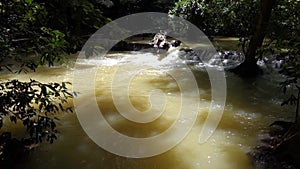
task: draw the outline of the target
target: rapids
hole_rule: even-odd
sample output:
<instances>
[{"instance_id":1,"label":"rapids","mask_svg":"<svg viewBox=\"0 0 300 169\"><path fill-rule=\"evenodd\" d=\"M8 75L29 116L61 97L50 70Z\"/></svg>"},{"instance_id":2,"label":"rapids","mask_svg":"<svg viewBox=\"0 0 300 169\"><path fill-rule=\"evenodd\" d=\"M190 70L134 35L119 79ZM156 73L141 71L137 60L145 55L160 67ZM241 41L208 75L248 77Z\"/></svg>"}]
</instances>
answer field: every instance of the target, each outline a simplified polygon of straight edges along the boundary
<instances>
[{"instance_id":1,"label":"rapids","mask_svg":"<svg viewBox=\"0 0 300 169\"><path fill-rule=\"evenodd\" d=\"M60 119L57 123L59 132L58 139L52 144L44 143L32 152L27 160L16 166L21 169L66 169L70 168L77 169L202 169L252 169L251 162L247 154L252 147L256 145L260 136L272 121L280 119L293 119L291 107L280 107L283 96L278 87L278 83L282 80L281 76L273 72L251 79L242 79L234 74L226 71L227 89L227 97L225 109L221 120L216 130L206 143L198 144L199 133L206 118L211 101L211 90L209 78L206 72L196 66L190 66L197 81L199 89L200 108L197 117L196 122L191 131L183 141L175 147L167 152L153 157L137 159L118 156L104 150L92 141L83 130L75 114L57 114ZM79 94L77 98L85 102L92 97L96 97L99 108L110 125L120 133L133 137L149 137L162 132L170 127L177 117L181 99L187 99L192 106L194 101L193 97L181 98L180 89L175 80L169 75L169 71L174 71L179 62L178 58L171 55L161 59L151 53L129 52L109 53L105 58L95 60L91 59L82 59L77 61L77 71L87 72L91 69L97 69L95 77L95 96L83 97ZM166 105L162 117L153 122L145 124L140 124L130 121L119 115L112 98L111 87L112 81L119 66L128 65L128 74L133 69L139 69L140 62L144 63L143 68L148 71L141 72L131 79L131 84L129 88L129 97L132 104L138 111L144 111L150 108L149 97L152 90L159 89L166 95ZM51 68L43 67L34 72L22 74L1 73L1 80L18 78L25 81L31 78L42 82L65 81L73 81L73 76L75 57L73 56L67 66L58 66ZM75 77L84 83L87 77ZM117 84L121 88L126 88L126 84ZM184 79L188 84L188 79Z\"/></svg>"}]
</instances>

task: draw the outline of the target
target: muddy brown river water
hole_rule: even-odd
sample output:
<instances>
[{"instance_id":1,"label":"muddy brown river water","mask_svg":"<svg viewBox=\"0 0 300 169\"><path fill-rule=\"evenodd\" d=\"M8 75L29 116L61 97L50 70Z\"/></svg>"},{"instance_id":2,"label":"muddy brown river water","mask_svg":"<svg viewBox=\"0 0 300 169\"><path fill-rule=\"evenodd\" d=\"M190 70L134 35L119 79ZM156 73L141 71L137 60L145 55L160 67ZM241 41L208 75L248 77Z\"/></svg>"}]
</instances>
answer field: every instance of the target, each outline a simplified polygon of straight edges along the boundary
<instances>
[{"instance_id":1,"label":"muddy brown river water","mask_svg":"<svg viewBox=\"0 0 300 169\"><path fill-rule=\"evenodd\" d=\"M28 169L125 169L252 169L251 162L247 154L252 147L256 145L260 136L272 121L280 119L293 119L292 107L281 107L282 95L277 84L282 80L281 76L275 73L270 73L254 78L246 80L226 71L227 89L227 97L225 109L221 120L216 130L206 143L198 144L199 133L207 116L209 107L211 103L211 91L209 78L206 72L192 67L200 92L200 107L196 121L191 131L181 143L165 153L152 157L139 159L122 157L111 153L101 148L89 138L82 128L75 113L71 114L59 114L60 121L57 122L59 131L58 139L52 144L45 143L30 153L28 160L16 166L17 168ZM104 60L79 60L79 71L85 72L98 66L95 78L95 90L96 98L99 108L111 126L120 133L133 137L148 137L164 131L173 123L177 116L181 97L179 88L175 80L168 74L176 63L176 58L166 58L160 61L152 54L142 54L137 52L129 53L120 52L108 55ZM129 58L133 61L143 57L147 58L146 62L159 65L159 68L137 74L132 80L129 90L129 96L132 104L137 110L144 111L149 108L149 95L153 89L159 89L166 94L166 105L162 118L148 124L138 124L125 119L119 115L114 105L111 90L111 84L119 65L123 63L124 57ZM71 59L68 66L59 66L51 68L40 68L35 72L24 74L12 74L6 73L1 75L2 80L17 78L23 80L35 79L42 82L65 81L73 81L74 59ZM95 96L81 97L79 93L78 99L84 102ZM75 77L84 83L87 77ZM193 98L182 98L189 100L190 105L194 102ZM126 88L125 84L119 84L119 88Z\"/></svg>"}]
</instances>

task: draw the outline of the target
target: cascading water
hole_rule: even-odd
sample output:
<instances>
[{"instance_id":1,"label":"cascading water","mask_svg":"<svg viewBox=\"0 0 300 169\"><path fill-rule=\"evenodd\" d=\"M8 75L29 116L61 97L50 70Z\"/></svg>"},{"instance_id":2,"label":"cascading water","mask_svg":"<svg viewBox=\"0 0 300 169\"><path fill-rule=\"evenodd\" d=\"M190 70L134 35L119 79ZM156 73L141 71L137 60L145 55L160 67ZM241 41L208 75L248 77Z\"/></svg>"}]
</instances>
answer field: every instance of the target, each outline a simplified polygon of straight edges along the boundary
<instances>
[{"instance_id":1,"label":"cascading water","mask_svg":"<svg viewBox=\"0 0 300 169\"><path fill-rule=\"evenodd\" d=\"M221 121L217 129L210 139L205 144L198 144L199 132L206 118L211 101L211 94L210 83L207 73L201 69L201 62L196 62L198 58L190 59L180 59L180 51L176 50L163 56L152 52L127 52L111 53L101 59L83 59L78 61L80 71L87 72L91 69L97 68L95 79L95 92L98 105L106 119L114 129L126 135L134 137L145 137L157 134L169 128L177 117L180 98L179 88L176 82L168 73L175 70L179 62L193 62L192 70L196 78L200 93L200 110L194 126L186 138L179 144L171 150L157 156L139 159L120 157L104 150L94 143L90 139L84 132L78 122L75 114L59 114L58 128L60 133L56 142L52 145L45 143L31 153L29 159L16 167L21 169L37 168L50 169L54 168L61 169L69 168L80 169L94 169L98 168L105 169L188 169L252 169L251 162L246 153L257 143L259 135L274 120L282 117L293 118L290 108L280 106L282 95L274 90L278 90L277 85L281 78L278 74L270 74L246 81L230 73L226 73L228 92L225 110ZM111 84L119 65L128 65L128 72L139 67L141 62L148 71L136 75L129 89L129 96L133 105L139 110L145 110L149 108L149 92L157 88L163 91L167 97L163 118L149 124L138 124L127 120L120 116L114 105L111 90ZM41 68L36 72L25 74L2 74L0 79L10 79L17 78L21 80L28 80L32 78L43 82L54 81L72 81L72 68L57 67L55 68ZM238 65L243 59L233 59L228 68ZM80 98L80 94L78 98L85 102L92 96ZM84 85L86 77L79 77ZM185 98L193 104L193 98ZM118 84L120 88L126 87L122 84ZM71 60L69 67L73 65Z\"/></svg>"}]
</instances>

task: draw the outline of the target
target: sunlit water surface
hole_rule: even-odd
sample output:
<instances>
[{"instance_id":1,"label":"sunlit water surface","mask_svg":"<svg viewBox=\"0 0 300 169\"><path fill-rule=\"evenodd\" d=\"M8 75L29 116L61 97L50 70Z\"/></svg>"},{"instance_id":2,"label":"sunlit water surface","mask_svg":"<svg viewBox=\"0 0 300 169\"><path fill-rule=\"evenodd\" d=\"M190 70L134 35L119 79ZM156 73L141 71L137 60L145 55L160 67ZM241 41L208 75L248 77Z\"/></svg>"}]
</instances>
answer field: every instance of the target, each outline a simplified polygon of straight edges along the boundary
<instances>
[{"instance_id":1,"label":"sunlit water surface","mask_svg":"<svg viewBox=\"0 0 300 169\"><path fill-rule=\"evenodd\" d=\"M192 130L184 140L174 148L160 155L148 158L134 159L117 156L102 149L87 136L81 127L75 114L58 114L60 121L57 122L59 131L58 140L51 144L45 143L31 152L27 160L16 167L22 169L66 169L70 168L77 169L199 169L252 169L251 162L247 154L253 146L257 144L259 136L272 121L280 119L291 119L293 116L291 108L280 106L283 97L278 87L281 77L275 73L270 73L256 78L244 80L231 73L226 72L227 86L227 98L225 110L221 121L211 138L205 144L198 144L199 133L206 118L211 101L210 81L206 72L194 67L193 72L198 83L200 94L200 108L196 122ZM180 98L180 90L175 80L169 76L168 72L173 70L178 61L176 57L168 57L161 60L151 53L127 52L110 54L107 58L98 60L88 59L79 60L79 71L88 71L98 65L95 83L96 96L100 110L114 129L126 135L133 137L148 137L164 131L173 123L177 116L180 108L180 99L186 99L193 103L193 98ZM130 60L133 67L138 65L134 63L143 57L144 62L150 65L157 65L156 69L150 69L137 75L132 79L129 94L132 103L137 110L144 111L150 107L149 94L154 89L161 89L166 95L166 107L162 118L148 124L140 124L129 121L119 115L113 103L111 91L111 84L116 71L121 64L129 64L124 62ZM39 68L37 72L25 74L1 74L1 80L16 78L22 80L35 79L42 82L73 81L74 60L71 59L69 66L60 66L52 68ZM76 77L82 80L83 85L87 77ZM126 88L125 84L118 84L120 88ZM85 101L90 98L80 98L80 93L78 98Z\"/></svg>"}]
</instances>

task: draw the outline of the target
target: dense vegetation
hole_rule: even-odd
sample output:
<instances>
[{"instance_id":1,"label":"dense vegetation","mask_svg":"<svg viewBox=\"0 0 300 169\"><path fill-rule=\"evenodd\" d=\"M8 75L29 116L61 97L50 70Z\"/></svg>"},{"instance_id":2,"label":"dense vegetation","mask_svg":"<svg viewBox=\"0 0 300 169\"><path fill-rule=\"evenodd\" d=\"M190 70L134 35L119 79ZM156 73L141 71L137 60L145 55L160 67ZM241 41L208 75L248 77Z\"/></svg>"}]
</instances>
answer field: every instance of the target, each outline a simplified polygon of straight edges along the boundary
<instances>
[{"instance_id":1,"label":"dense vegetation","mask_svg":"<svg viewBox=\"0 0 300 169\"><path fill-rule=\"evenodd\" d=\"M25 64L25 66L33 67L38 65L47 63L50 65L57 61L63 61L66 54L73 53L80 50L85 41L89 36L103 25L113 19L133 13L149 11L168 12L172 15L177 15L190 21L201 29L209 36L232 36L241 38L241 50L246 54L248 62L252 62L250 68L254 66L258 58L268 54L282 52L281 49L298 49L299 35L300 30L299 26L300 18L297 13L300 9L299 1L295 0L261 0L249 1L243 0L230 2L218 0L207 1L203 0L180 0L176 1L158 0L153 1L147 0L140 0L136 1L128 0L69 0L61 1L55 0L51 1L39 0L4 0L0 5L0 22L1 26L0 31L0 43L1 49L0 60L2 64L5 59L12 57L16 57L24 62L29 62L21 56L28 55L34 55L39 58L39 62L35 62L35 64Z\"/></svg>"},{"instance_id":2,"label":"dense vegetation","mask_svg":"<svg viewBox=\"0 0 300 169\"><path fill-rule=\"evenodd\" d=\"M0 31L0 45L1 49L0 60L4 67L3 62L6 63L7 59L13 58L18 61L32 64L25 64L28 68L33 68L39 65L47 63L51 66L56 62L64 61L66 54L73 53L81 49L87 37L109 20L101 15L100 9L94 7L92 3L88 1L82 0L75 1L69 0L64 1L54 0L50 2L41 0L5 0L0 3L0 22L1 26ZM40 59L27 61L28 57L23 57L33 55Z\"/></svg>"},{"instance_id":3,"label":"dense vegetation","mask_svg":"<svg viewBox=\"0 0 300 169\"><path fill-rule=\"evenodd\" d=\"M238 1L229 1L215 0L209 1L201 0L197 1L193 0L179 0L170 12L171 13L185 18L195 24L204 31L207 35L211 36L215 35L241 37L241 47L246 56L246 62L240 66L246 68L241 72L249 72L245 74L254 74L258 71L250 71L253 69L257 69L256 65L256 61L263 56L270 54L285 52L291 52L296 55L299 55L299 39L300 27L299 25L300 17L297 13L300 8L300 2L296 0L262 0L248 1L244 0Z\"/></svg>"},{"instance_id":4,"label":"dense vegetation","mask_svg":"<svg viewBox=\"0 0 300 169\"><path fill-rule=\"evenodd\" d=\"M0 130L3 126L4 122L8 123L8 120L15 124L22 123L26 128L29 135L20 140L15 139L10 132L4 132L0 134L0 164L1 168L10 168L16 160L40 143L46 141L52 143L57 138L56 121L55 114L59 112L72 112L72 106L68 106L66 105L73 96L72 94L68 92L67 86L69 83L64 82L60 84L58 83L51 83L47 84L32 80L28 82L21 82L17 80L13 80L0 83L0 100L1 104L0 111Z\"/></svg>"}]
</instances>

